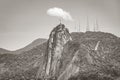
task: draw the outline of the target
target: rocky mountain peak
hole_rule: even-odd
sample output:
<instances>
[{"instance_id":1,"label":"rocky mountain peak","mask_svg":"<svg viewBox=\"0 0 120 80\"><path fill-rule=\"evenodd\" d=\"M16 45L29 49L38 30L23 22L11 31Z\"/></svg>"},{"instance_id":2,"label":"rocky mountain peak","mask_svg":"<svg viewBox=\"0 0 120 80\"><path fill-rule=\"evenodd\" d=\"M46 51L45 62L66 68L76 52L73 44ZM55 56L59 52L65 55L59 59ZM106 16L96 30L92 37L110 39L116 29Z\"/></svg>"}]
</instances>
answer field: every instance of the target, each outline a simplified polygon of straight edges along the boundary
<instances>
[{"instance_id":1,"label":"rocky mountain peak","mask_svg":"<svg viewBox=\"0 0 120 80\"><path fill-rule=\"evenodd\" d=\"M64 45L69 41L72 39L68 30L65 26L64 24L60 24L54 28L51 33L49 37L48 43L47 47L48 45L47 49L47 53L45 54L47 54L46 63L45 74L46 76L51 78L52 77L57 77L59 73L57 72L59 72L59 68L61 64L61 61L60 61L62 54Z\"/></svg>"},{"instance_id":2,"label":"rocky mountain peak","mask_svg":"<svg viewBox=\"0 0 120 80\"><path fill-rule=\"evenodd\" d=\"M63 46L67 42L72 39L70 36L69 30L66 28L64 24L61 24L61 23L59 25L52 30L51 34L50 34L50 36L49 36L49 42L53 42L56 43L56 41L60 41L60 42L63 42L61 43ZM53 38L54 38L54 41L53 41ZM63 43L63 44L62 43Z\"/></svg>"}]
</instances>

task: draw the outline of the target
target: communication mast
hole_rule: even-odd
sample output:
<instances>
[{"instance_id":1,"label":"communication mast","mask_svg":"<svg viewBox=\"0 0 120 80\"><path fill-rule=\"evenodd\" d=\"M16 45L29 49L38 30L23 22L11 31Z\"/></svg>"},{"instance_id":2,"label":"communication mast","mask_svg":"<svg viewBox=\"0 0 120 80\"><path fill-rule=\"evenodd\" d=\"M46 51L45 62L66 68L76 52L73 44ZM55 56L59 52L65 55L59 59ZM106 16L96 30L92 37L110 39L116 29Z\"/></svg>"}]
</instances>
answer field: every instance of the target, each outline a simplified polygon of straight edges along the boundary
<instances>
[{"instance_id":1,"label":"communication mast","mask_svg":"<svg viewBox=\"0 0 120 80\"><path fill-rule=\"evenodd\" d=\"M94 31L99 31L99 26L97 18L95 21L94 27Z\"/></svg>"},{"instance_id":2,"label":"communication mast","mask_svg":"<svg viewBox=\"0 0 120 80\"><path fill-rule=\"evenodd\" d=\"M93 28L94 33L96 30L96 25L94 21Z\"/></svg>"},{"instance_id":3,"label":"communication mast","mask_svg":"<svg viewBox=\"0 0 120 80\"><path fill-rule=\"evenodd\" d=\"M75 32L77 32L77 28L76 21L74 26Z\"/></svg>"},{"instance_id":4,"label":"communication mast","mask_svg":"<svg viewBox=\"0 0 120 80\"><path fill-rule=\"evenodd\" d=\"M79 33L81 30L80 31L81 28L80 21L78 26L79 28Z\"/></svg>"},{"instance_id":5,"label":"communication mast","mask_svg":"<svg viewBox=\"0 0 120 80\"><path fill-rule=\"evenodd\" d=\"M87 21L86 32L91 30L89 28L89 24L88 15L87 17Z\"/></svg>"},{"instance_id":6,"label":"communication mast","mask_svg":"<svg viewBox=\"0 0 120 80\"><path fill-rule=\"evenodd\" d=\"M99 30L98 20L96 18L96 31L100 31Z\"/></svg>"}]
</instances>

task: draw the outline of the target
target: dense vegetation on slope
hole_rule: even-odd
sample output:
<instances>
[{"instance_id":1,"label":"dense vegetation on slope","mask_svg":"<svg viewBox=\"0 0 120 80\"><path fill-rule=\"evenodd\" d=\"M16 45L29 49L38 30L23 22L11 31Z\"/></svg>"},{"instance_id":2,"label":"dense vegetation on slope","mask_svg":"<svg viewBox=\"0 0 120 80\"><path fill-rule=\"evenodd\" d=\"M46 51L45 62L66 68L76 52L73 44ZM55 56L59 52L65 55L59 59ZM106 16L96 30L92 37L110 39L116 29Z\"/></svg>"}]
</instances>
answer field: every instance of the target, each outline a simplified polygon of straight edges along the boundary
<instances>
[{"instance_id":1,"label":"dense vegetation on slope","mask_svg":"<svg viewBox=\"0 0 120 80\"><path fill-rule=\"evenodd\" d=\"M75 64L79 65L81 71L80 70L78 75L77 73L77 75L70 78L69 80L119 80L120 76L120 43L119 38L109 33L97 32L88 32L84 33L72 33L72 37L74 37L73 39L73 43L76 42L75 45L79 44L80 48L78 49L79 51L79 57L80 55L78 62ZM97 50L94 50L95 47L98 41L100 41L99 45ZM86 61L83 59L81 58L86 57L84 58L88 59L86 64ZM90 55L89 58L88 57L88 56L82 54L86 54L86 53ZM81 65L84 64L84 67ZM82 61L82 62L79 61L83 60ZM84 35L81 35L82 34ZM82 36L79 36L80 35Z\"/></svg>"},{"instance_id":2,"label":"dense vegetation on slope","mask_svg":"<svg viewBox=\"0 0 120 80\"><path fill-rule=\"evenodd\" d=\"M81 71L75 75L71 75L74 76L68 79L71 80L117 80L120 76L120 39L112 34L108 33L100 32L93 32L79 33L75 32L70 34L73 40L68 42L64 47L64 49L62 55L63 55L62 60L61 71L58 73L63 73L69 65L71 62L71 61L78 50L79 60L76 62L75 60L74 64L79 66ZM0 54L0 79L3 80L11 79L15 80L19 80L24 79L22 80L33 79L33 80L35 79L39 69L43 66L43 57L46 51L47 42L46 44L46 42L40 45L39 45L28 51L26 51L20 54L15 55L13 54ZM94 51L95 47L99 40L100 42L97 51ZM91 59L90 59L85 55L88 54L89 54ZM92 59L92 62L89 61Z\"/></svg>"},{"instance_id":3,"label":"dense vegetation on slope","mask_svg":"<svg viewBox=\"0 0 120 80\"><path fill-rule=\"evenodd\" d=\"M42 44L38 46L37 46L32 49L28 51L26 51L20 54L15 54L17 55L13 54L1 54L0 57L0 80L5 80L10 79L15 80L19 80L24 79L22 80L27 79L32 79L34 76L34 80L35 78L37 73L38 67L40 67L42 64L43 56L46 50L46 42Z\"/></svg>"}]
</instances>

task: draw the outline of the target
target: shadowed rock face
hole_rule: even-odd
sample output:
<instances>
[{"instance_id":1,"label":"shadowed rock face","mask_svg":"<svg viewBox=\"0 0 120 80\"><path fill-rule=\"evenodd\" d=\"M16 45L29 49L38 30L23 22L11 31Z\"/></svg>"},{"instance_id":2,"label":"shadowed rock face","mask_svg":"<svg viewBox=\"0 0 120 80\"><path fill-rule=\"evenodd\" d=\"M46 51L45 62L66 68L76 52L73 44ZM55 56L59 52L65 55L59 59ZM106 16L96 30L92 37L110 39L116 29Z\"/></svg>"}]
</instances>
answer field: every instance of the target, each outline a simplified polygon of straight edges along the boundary
<instances>
[{"instance_id":1,"label":"shadowed rock face","mask_svg":"<svg viewBox=\"0 0 120 80\"><path fill-rule=\"evenodd\" d=\"M49 78L53 77L54 78L58 76L59 74L59 72L60 68L59 70L61 63L61 59L64 45L69 41L71 40L71 37L67 28L65 28L64 24L59 24L58 26L53 29L49 37L48 44L47 52L46 57L47 55L46 59L45 72L46 77L50 77Z\"/></svg>"}]
</instances>

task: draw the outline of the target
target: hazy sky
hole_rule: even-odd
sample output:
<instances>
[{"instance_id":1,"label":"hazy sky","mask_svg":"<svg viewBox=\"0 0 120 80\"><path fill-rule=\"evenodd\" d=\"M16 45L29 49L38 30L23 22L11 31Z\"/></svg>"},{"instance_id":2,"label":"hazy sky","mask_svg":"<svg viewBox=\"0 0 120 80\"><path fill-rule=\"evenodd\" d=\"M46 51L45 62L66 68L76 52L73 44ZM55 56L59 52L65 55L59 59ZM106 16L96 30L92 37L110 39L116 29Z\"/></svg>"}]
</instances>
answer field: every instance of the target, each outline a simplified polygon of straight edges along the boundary
<instances>
[{"instance_id":1,"label":"hazy sky","mask_svg":"<svg viewBox=\"0 0 120 80\"><path fill-rule=\"evenodd\" d=\"M23 47L30 43L34 40L38 38L48 38L48 36L50 32L53 28L54 27L60 23L56 17L52 17L47 15L46 12L49 8L56 7L62 8L63 10L68 11L71 15L73 17L74 21L70 22L71 21L61 21L68 27L70 31L70 32L75 31L74 26L79 24L78 23L80 22L82 31L85 31L86 23L86 16L88 16L91 29L92 30L96 18L98 19L100 30L106 32L110 32L118 36L120 36L120 0L0 0L0 47L3 48L10 50L15 50Z\"/></svg>"}]
</instances>

